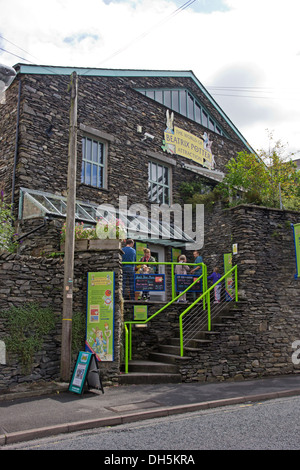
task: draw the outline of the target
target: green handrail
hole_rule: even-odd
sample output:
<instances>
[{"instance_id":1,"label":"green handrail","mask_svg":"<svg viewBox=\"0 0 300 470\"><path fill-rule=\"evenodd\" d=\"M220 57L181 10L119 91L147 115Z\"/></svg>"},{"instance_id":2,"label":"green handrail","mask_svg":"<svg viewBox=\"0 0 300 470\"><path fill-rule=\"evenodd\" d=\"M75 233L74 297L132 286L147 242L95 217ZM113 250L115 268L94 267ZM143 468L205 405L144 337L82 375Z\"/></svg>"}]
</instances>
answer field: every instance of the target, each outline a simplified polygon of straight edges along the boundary
<instances>
[{"instance_id":1,"label":"green handrail","mask_svg":"<svg viewBox=\"0 0 300 470\"><path fill-rule=\"evenodd\" d=\"M183 264L176 262L147 262L143 264L152 265L172 265L172 300L170 301L147 319L143 321L128 321L124 322L125 338L125 373L128 373L128 363L132 358L132 325L135 324L139 324L139 325L148 323L149 321L172 304L176 302L180 297L186 293L203 277L203 290L207 289L207 266L203 263L184 263L185 265L202 266L202 272L201 276L197 277L190 286L178 295L174 297L173 284L175 290L174 271L174 265ZM141 261L137 262L122 262L122 264L140 265ZM129 331L127 326L127 325L129 325ZM205 309L205 302L204 307Z\"/></svg>"},{"instance_id":2,"label":"green handrail","mask_svg":"<svg viewBox=\"0 0 300 470\"><path fill-rule=\"evenodd\" d=\"M186 309L180 314L179 319L180 341L180 352L181 358L184 354L183 341L183 318L201 299L206 297L207 301L208 321L208 331L211 331L211 320L210 297L210 293L213 288L218 284L222 282L231 272L235 271L235 301L238 302L238 291L237 270L237 265L236 265L228 271L215 283L209 288L199 297Z\"/></svg>"}]
</instances>

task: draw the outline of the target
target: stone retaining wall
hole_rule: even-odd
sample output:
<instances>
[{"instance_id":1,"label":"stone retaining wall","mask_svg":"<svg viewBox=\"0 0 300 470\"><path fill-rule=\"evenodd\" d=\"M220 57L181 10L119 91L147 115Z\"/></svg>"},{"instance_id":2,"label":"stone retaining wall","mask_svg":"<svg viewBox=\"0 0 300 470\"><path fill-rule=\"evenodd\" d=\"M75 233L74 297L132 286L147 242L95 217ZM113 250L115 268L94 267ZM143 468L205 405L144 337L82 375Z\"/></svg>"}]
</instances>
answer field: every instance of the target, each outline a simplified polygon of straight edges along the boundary
<instances>
[{"instance_id":1,"label":"stone retaining wall","mask_svg":"<svg viewBox=\"0 0 300 470\"><path fill-rule=\"evenodd\" d=\"M43 307L51 306L58 321L56 329L45 338L42 349L34 358L32 372L24 374L19 359L14 355L6 354L6 364L0 364L0 391L14 386L19 383L59 379L60 369L61 321L62 313L63 275L64 269L63 258L45 258L19 255L15 254L0 253L0 341L4 342L7 334L5 323L1 317L1 311L6 310L13 306L20 306L25 303L33 301ZM97 271L115 271L115 311L114 332L115 358L114 362L101 363L100 367L104 382L113 381L119 373L120 365L121 331L122 313L121 290L121 250L100 250L102 251L75 252L74 273L74 293L73 312L80 312L85 318L86 312L87 273ZM77 350L74 354L74 362L77 355ZM84 342L81 349L84 350Z\"/></svg>"}]
</instances>

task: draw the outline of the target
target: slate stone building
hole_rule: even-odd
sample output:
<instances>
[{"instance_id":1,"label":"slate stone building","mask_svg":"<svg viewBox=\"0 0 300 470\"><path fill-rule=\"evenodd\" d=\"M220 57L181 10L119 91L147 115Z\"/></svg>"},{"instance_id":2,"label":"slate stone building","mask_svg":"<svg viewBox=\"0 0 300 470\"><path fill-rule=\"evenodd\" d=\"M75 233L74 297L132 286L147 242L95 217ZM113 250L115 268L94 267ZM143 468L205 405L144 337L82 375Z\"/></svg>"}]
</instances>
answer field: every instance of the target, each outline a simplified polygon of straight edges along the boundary
<instances>
[{"instance_id":1,"label":"slate stone building","mask_svg":"<svg viewBox=\"0 0 300 470\"><path fill-rule=\"evenodd\" d=\"M212 187L222 179L225 163L239 151L252 149L238 130L191 71L158 71L87 69L75 69L78 75L78 135L77 182L77 221L94 224L95 218L95 208L100 204L107 203L119 208L119 196L126 197L127 207L137 203L150 207L150 203L171 205L180 202L180 184L197 179ZM70 99L68 88L73 68L40 66L16 64L17 77L6 93L5 103L0 108L0 174L1 188L13 204L19 222L18 233L25 234L38 227L39 245L32 244L33 236L24 238L20 252L34 255L59 249L57 237L49 234L58 219L64 220L66 205ZM181 246L186 242L185 234L172 234L168 247ZM164 260L166 243L156 243L154 247L152 239L152 247L160 262ZM144 234L139 237L145 242L149 241ZM39 228L44 223L48 224L48 229Z\"/></svg>"},{"instance_id":2,"label":"slate stone building","mask_svg":"<svg viewBox=\"0 0 300 470\"><path fill-rule=\"evenodd\" d=\"M207 190L223 179L226 163L240 151L254 152L252 148L197 78L192 71L115 70L78 68L78 121L76 195L76 221L92 226L96 223L99 205L107 204L116 209L116 215L133 223L132 237L149 247L159 262L172 260L172 248L186 248L195 235L189 226L172 224L169 238L164 237L163 223L152 224L149 218L152 205L183 205L180 188L183 183L200 181ZM60 251L60 231L66 215L70 98L68 89L73 68L17 64L17 77L6 92L5 103L0 105L0 189L12 204L17 223L17 230L23 241L17 255L0 254L0 307L24 301L26 295L32 295L46 301L49 297L60 315L63 267L59 259L43 258L45 254ZM231 252L232 244L239 246L235 261L238 266L240 292L247 303L220 331L211 345L191 354L191 361L185 366L179 365L183 381L228 380L299 372L299 366L292 361L293 345L299 338L299 281L294 278L295 262L291 223L299 223L299 213L251 206L240 206L228 210L218 206L213 212L205 211L205 238L202 253L210 271L216 265L222 266L224 253ZM121 290L121 274L120 253L115 253L112 266L110 252L100 254L78 253L75 260L76 284L75 306L85 311L86 272L114 269L118 274L117 286ZM172 316L164 316L164 322L145 333L135 336L133 348L144 359L157 345L157 338L167 340L175 321ZM107 376L117 381L121 363L122 299L119 294L116 315L115 342L117 354L114 363L107 363ZM55 344L53 367L46 377L55 377L58 370L58 349ZM8 371L2 387L16 380L15 372ZM145 206L150 213L139 216L137 205ZM128 217L128 208L137 211Z\"/></svg>"}]
</instances>

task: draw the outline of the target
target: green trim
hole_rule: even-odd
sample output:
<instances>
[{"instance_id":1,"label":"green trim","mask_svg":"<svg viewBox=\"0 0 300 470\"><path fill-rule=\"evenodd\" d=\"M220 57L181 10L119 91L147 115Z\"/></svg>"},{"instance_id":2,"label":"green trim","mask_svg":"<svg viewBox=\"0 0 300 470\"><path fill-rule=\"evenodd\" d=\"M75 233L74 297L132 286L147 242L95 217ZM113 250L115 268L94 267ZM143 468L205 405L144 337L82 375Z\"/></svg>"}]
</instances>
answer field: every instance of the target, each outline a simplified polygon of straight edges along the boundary
<instances>
[{"instance_id":1,"label":"green trim","mask_svg":"<svg viewBox=\"0 0 300 470\"><path fill-rule=\"evenodd\" d=\"M80 76L119 77L151 77L188 78L192 79L199 88L227 123L230 127L251 153L256 153L248 143L246 140L210 94L197 78L192 71L149 70L111 69L86 68L54 66L29 65L20 63L15 65L16 73L23 74L57 75L70 75L75 71Z\"/></svg>"}]
</instances>

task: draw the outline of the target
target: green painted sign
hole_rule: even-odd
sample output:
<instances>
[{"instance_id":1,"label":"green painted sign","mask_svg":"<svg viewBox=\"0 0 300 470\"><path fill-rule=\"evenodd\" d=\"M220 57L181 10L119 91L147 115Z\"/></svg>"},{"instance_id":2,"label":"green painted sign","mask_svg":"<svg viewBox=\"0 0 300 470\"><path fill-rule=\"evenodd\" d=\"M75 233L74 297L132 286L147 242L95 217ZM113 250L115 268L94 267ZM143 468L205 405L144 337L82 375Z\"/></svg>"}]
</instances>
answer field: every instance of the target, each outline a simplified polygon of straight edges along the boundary
<instances>
[{"instance_id":1,"label":"green painted sign","mask_svg":"<svg viewBox=\"0 0 300 470\"><path fill-rule=\"evenodd\" d=\"M300 223L293 225L294 235L295 248L296 266L296 271L295 278L298 279L300 278Z\"/></svg>"},{"instance_id":2,"label":"green painted sign","mask_svg":"<svg viewBox=\"0 0 300 470\"><path fill-rule=\"evenodd\" d=\"M114 361L114 315L115 295L114 272L88 272L87 291L87 311L86 334L86 350L94 354L98 361Z\"/></svg>"},{"instance_id":3,"label":"green painted sign","mask_svg":"<svg viewBox=\"0 0 300 470\"><path fill-rule=\"evenodd\" d=\"M91 360L93 355L88 352L79 352L72 377L69 387L69 391L80 394L82 394L84 385L86 381L89 368Z\"/></svg>"},{"instance_id":4,"label":"green painted sign","mask_svg":"<svg viewBox=\"0 0 300 470\"><path fill-rule=\"evenodd\" d=\"M134 305L134 321L146 321L148 316L148 306L146 305Z\"/></svg>"},{"instance_id":5,"label":"green painted sign","mask_svg":"<svg viewBox=\"0 0 300 470\"><path fill-rule=\"evenodd\" d=\"M225 291L226 301L230 301L233 300L234 296L233 279L232 273L226 277L225 280ZM225 274L230 270L232 269L232 253L227 253L225 254L224 255L224 272Z\"/></svg>"}]
</instances>

